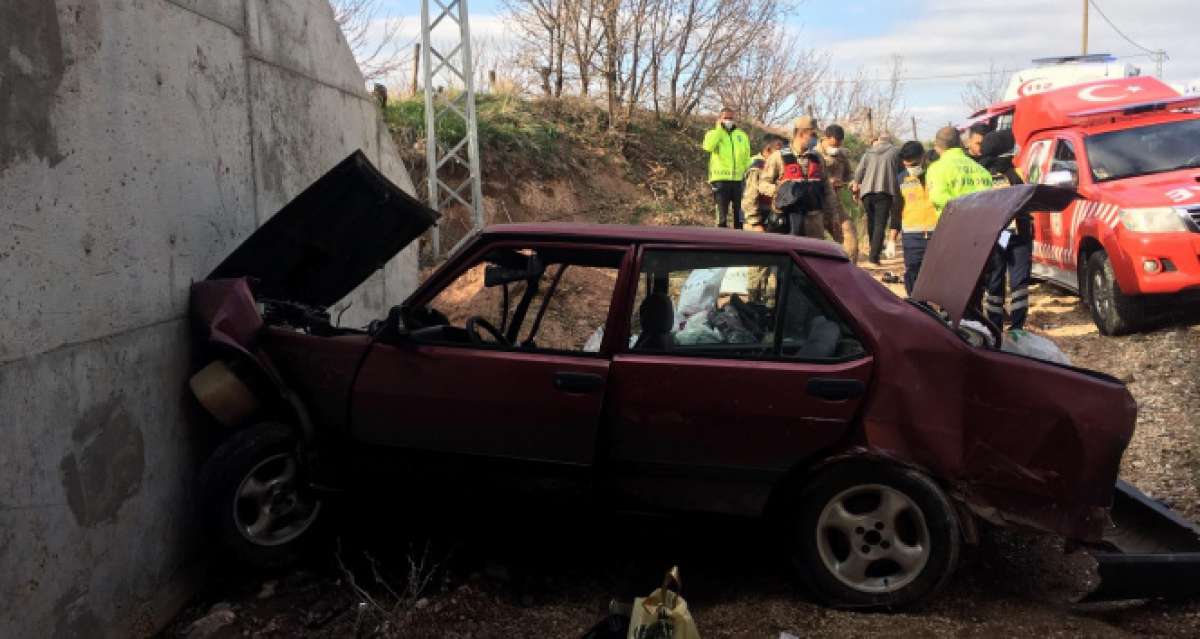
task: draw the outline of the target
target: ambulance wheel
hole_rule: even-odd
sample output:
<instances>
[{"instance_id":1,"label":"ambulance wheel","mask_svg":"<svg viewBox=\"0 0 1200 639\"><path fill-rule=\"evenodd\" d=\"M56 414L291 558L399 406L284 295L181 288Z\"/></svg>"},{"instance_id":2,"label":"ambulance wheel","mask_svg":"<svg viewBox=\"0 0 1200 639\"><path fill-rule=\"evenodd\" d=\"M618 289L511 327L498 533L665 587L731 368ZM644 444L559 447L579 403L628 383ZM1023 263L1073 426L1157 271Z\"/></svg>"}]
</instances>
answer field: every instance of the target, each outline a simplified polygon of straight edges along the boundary
<instances>
[{"instance_id":1,"label":"ambulance wheel","mask_svg":"<svg viewBox=\"0 0 1200 639\"><path fill-rule=\"evenodd\" d=\"M911 608L927 602L948 582L959 559L961 536L956 510L940 487L924 474L896 465L865 461L850 461L831 466L807 482L800 495L788 537L792 547L792 559L799 576L819 599L831 606L891 610Z\"/></svg>"},{"instance_id":2,"label":"ambulance wheel","mask_svg":"<svg viewBox=\"0 0 1200 639\"><path fill-rule=\"evenodd\" d=\"M323 500L308 487L297 453L297 442L292 428L284 424L264 423L237 432L219 447L204 465L200 481L206 521L212 535L237 559L265 568L278 568L293 563L314 540L323 514Z\"/></svg>"},{"instance_id":3,"label":"ambulance wheel","mask_svg":"<svg viewBox=\"0 0 1200 639\"><path fill-rule=\"evenodd\" d=\"M1099 250L1088 257L1084 280L1085 298L1094 321L1102 335L1121 335L1134 331L1141 322L1142 314L1139 301L1134 297L1123 294L1113 272L1111 263L1105 251Z\"/></svg>"}]
</instances>

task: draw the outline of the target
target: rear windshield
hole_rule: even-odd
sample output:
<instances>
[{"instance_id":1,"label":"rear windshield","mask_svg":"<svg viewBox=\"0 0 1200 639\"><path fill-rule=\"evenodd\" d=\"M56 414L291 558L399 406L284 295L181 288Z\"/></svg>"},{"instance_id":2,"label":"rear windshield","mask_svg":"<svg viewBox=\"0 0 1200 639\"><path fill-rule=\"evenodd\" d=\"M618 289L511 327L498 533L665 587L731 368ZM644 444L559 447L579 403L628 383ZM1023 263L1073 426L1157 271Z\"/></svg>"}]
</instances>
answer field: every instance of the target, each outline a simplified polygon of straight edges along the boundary
<instances>
[{"instance_id":1,"label":"rear windshield","mask_svg":"<svg viewBox=\"0 0 1200 639\"><path fill-rule=\"evenodd\" d=\"M1085 143L1093 177L1096 181L1106 181L1135 176L1200 166L1200 119L1193 119L1127 129L1086 137Z\"/></svg>"}]
</instances>

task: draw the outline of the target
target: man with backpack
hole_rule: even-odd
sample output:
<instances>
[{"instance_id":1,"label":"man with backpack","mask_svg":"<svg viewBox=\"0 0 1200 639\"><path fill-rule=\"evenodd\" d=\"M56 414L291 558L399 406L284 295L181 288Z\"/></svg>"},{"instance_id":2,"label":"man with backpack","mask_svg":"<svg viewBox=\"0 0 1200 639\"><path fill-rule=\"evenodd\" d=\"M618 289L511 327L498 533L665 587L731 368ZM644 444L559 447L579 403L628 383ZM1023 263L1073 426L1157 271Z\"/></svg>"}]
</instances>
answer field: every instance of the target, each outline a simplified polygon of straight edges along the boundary
<instances>
[{"instance_id":1,"label":"man with backpack","mask_svg":"<svg viewBox=\"0 0 1200 639\"><path fill-rule=\"evenodd\" d=\"M732 108L724 107L721 111L715 126L706 133L701 147L710 154L708 174L716 208L717 227L727 228L727 217L732 213L734 228L741 229L743 220L741 207L743 178L750 164L751 148L747 134L737 126L734 119L735 113Z\"/></svg>"},{"instance_id":2,"label":"man with backpack","mask_svg":"<svg viewBox=\"0 0 1200 639\"><path fill-rule=\"evenodd\" d=\"M818 150L816 123L812 117L802 115L793 122L793 136L790 144L767 160L759 179L759 191L774 198L774 207L787 215L789 222L789 232L793 235L825 239L825 219L840 219L840 205L825 170L824 163Z\"/></svg>"}]
</instances>

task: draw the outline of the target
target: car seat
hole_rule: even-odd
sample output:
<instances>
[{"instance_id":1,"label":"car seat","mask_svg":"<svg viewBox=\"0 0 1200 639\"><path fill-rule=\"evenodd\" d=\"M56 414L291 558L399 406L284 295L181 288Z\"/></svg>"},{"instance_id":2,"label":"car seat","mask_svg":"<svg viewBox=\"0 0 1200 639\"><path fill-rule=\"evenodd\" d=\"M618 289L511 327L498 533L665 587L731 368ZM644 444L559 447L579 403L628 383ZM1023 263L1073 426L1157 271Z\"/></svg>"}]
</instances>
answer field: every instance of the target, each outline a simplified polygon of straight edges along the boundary
<instances>
[{"instance_id":1,"label":"car seat","mask_svg":"<svg viewBox=\"0 0 1200 639\"><path fill-rule=\"evenodd\" d=\"M639 317L642 331L634 345L634 349L661 350L669 349L673 344L671 332L674 324L674 308L670 297L664 292L659 291L650 294L642 302L639 307Z\"/></svg>"}]
</instances>

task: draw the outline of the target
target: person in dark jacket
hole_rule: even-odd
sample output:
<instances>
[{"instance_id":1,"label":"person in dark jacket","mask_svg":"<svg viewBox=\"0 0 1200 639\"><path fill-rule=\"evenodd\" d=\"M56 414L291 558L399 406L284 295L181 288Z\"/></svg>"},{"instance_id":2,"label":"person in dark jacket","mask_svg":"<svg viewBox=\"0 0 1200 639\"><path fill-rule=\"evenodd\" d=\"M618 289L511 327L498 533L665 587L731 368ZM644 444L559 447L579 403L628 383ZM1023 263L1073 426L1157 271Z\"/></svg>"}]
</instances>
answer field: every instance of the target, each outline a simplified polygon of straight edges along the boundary
<instances>
[{"instance_id":1,"label":"person in dark jacket","mask_svg":"<svg viewBox=\"0 0 1200 639\"><path fill-rule=\"evenodd\" d=\"M868 260L878 266L889 228L900 229L899 210L900 193L897 177L901 169L898 149L892 142L888 134L878 136L859 162L851 188L861 200L867 215L870 244ZM894 215L895 221L888 222Z\"/></svg>"},{"instance_id":2,"label":"person in dark jacket","mask_svg":"<svg viewBox=\"0 0 1200 639\"><path fill-rule=\"evenodd\" d=\"M995 249L990 257L985 279L986 295L984 302L984 310L989 320L1002 330L1005 314L1006 273L1009 291L1008 318L1010 328L1014 330L1023 329L1028 311L1029 286L1031 279L1033 239L1033 227L1031 214L1022 213L1002 232ZM989 132L981 142L980 164L992 174L993 188L998 188L1023 183L1013 164L1015 141L1010 130Z\"/></svg>"}]
</instances>

